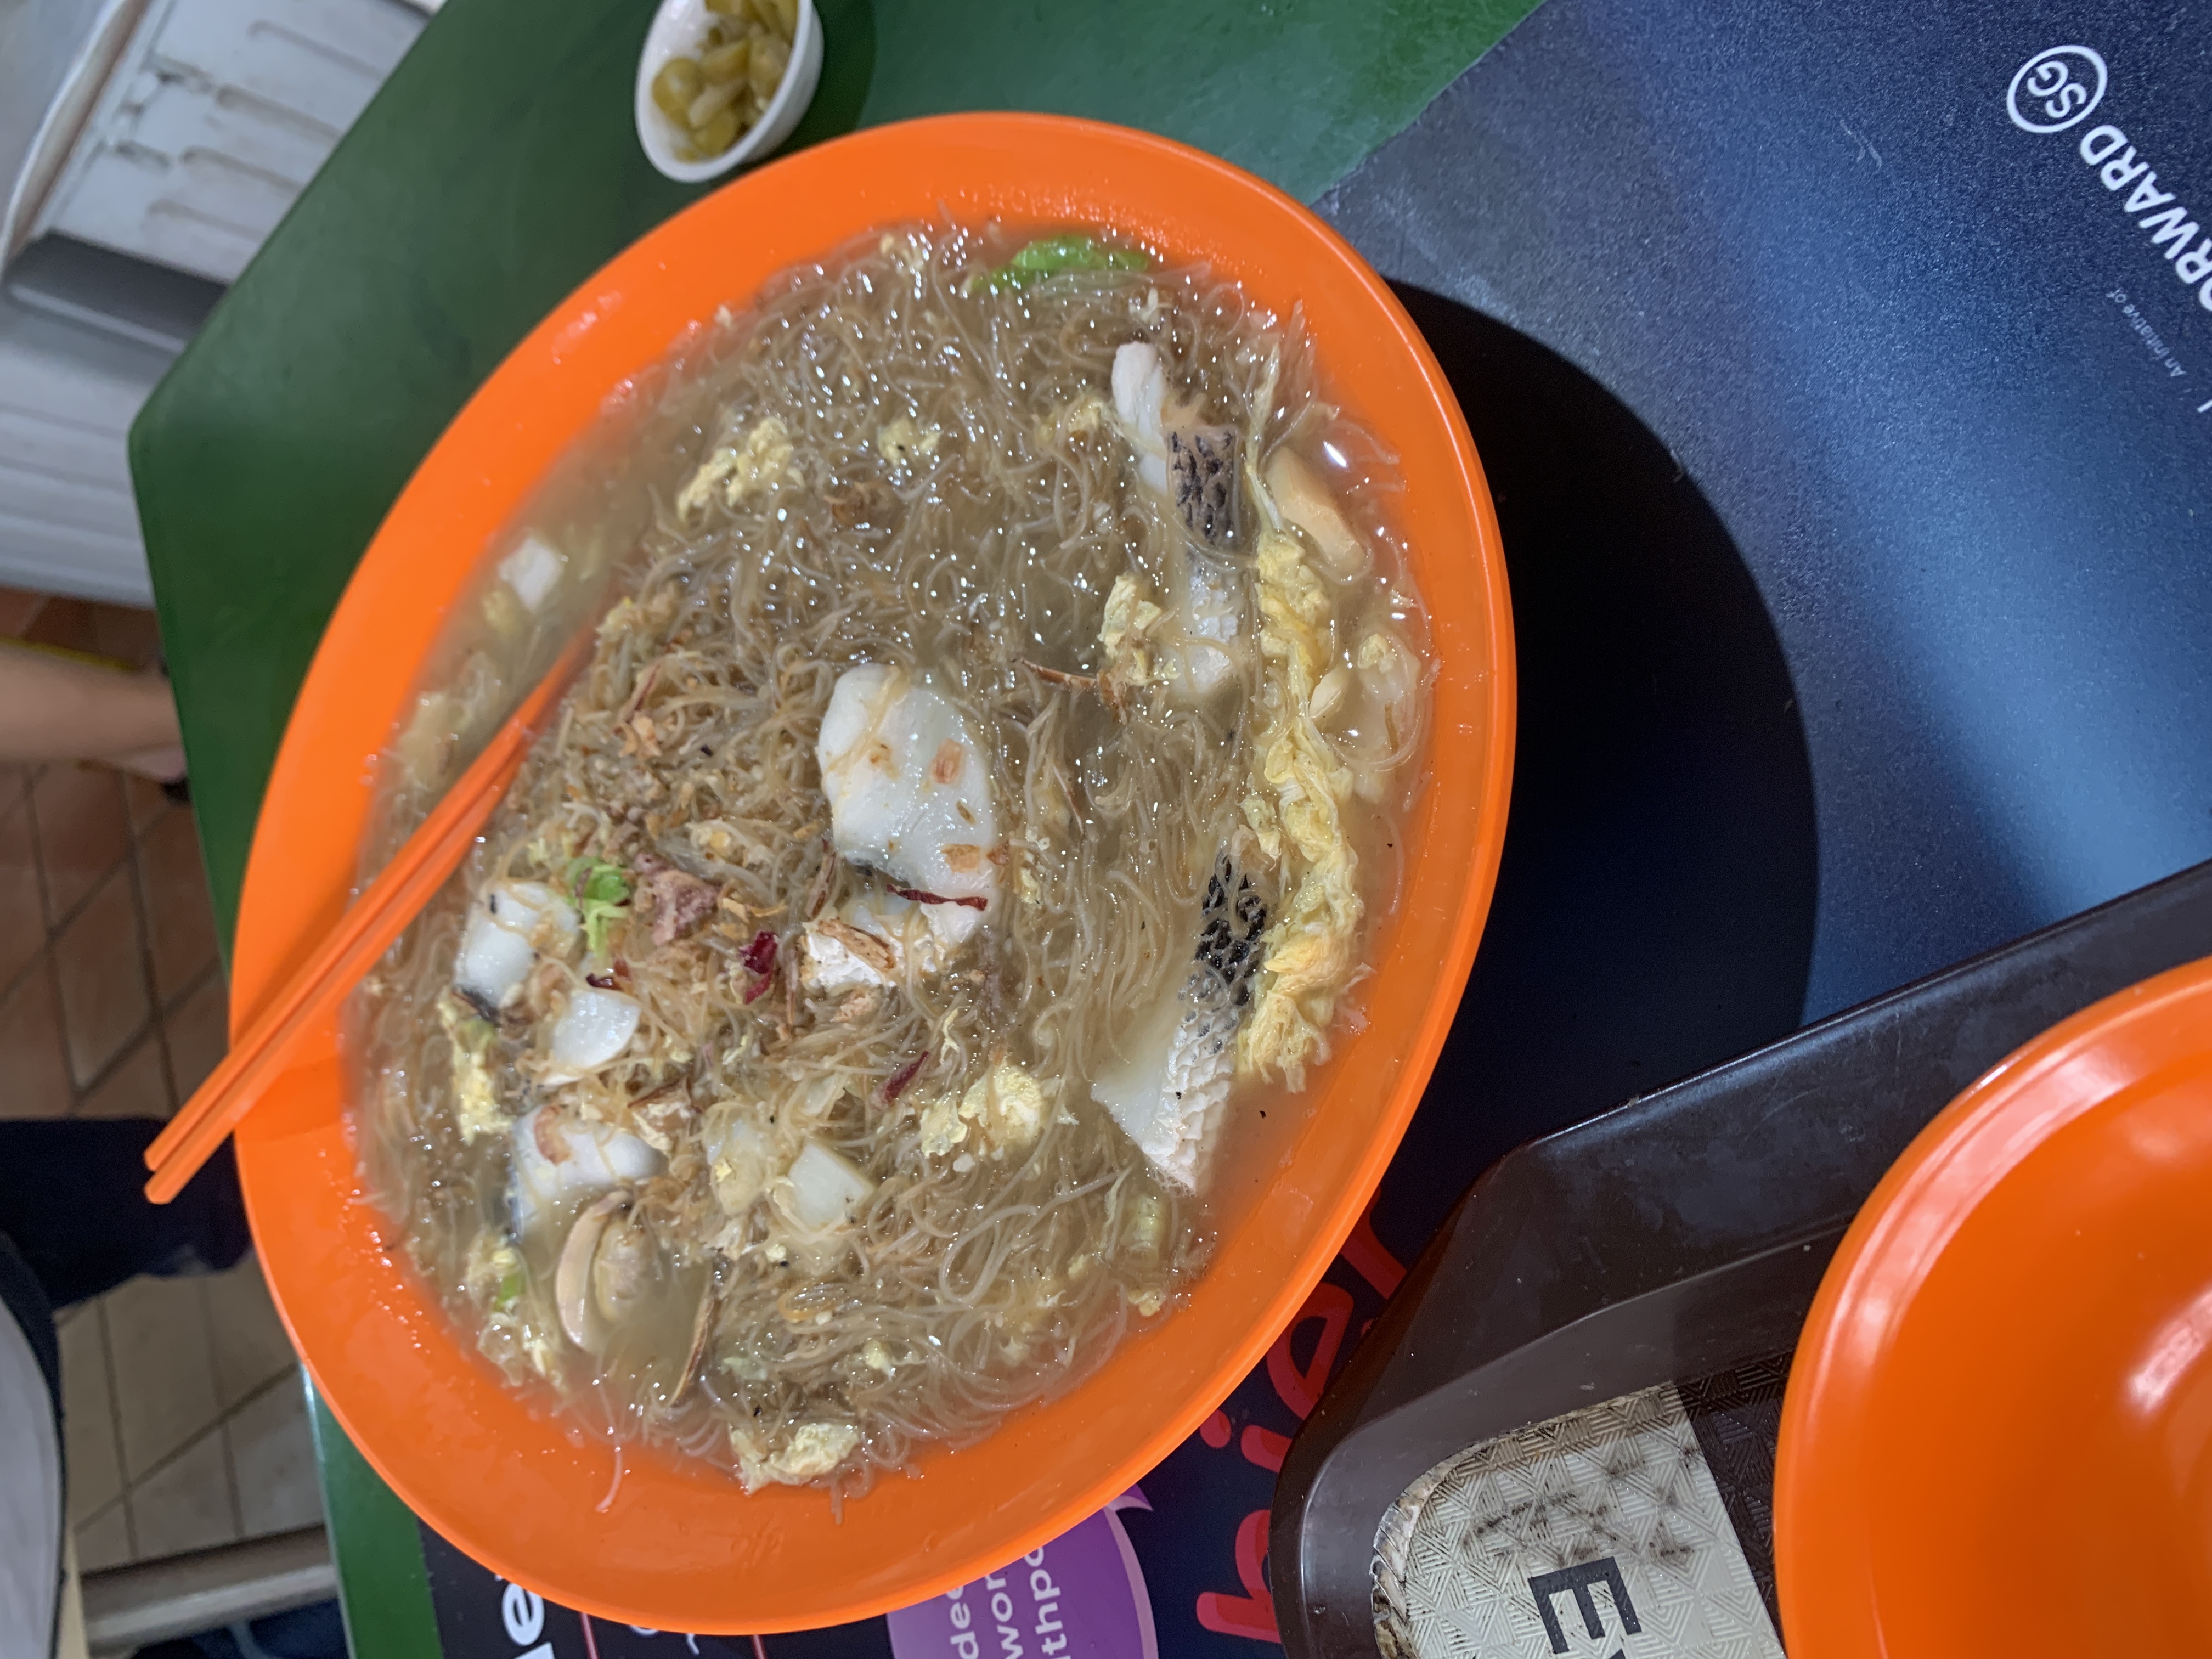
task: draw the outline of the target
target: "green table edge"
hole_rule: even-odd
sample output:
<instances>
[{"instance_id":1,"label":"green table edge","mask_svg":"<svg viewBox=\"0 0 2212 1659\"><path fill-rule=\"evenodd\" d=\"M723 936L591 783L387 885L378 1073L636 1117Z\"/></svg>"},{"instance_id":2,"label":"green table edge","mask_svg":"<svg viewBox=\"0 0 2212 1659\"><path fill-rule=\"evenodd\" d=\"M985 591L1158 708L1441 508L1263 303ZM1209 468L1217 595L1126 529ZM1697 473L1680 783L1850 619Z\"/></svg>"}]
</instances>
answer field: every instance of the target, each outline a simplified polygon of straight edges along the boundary
<instances>
[{"instance_id":1,"label":"green table edge","mask_svg":"<svg viewBox=\"0 0 2212 1659\"><path fill-rule=\"evenodd\" d=\"M311 1384L308 1388L312 1425L331 1545L349 1644L354 1654L402 1656L416 1659L441 1652L417 1523L412 1513L366 1462Z\"/></svg>"}]
</instances>

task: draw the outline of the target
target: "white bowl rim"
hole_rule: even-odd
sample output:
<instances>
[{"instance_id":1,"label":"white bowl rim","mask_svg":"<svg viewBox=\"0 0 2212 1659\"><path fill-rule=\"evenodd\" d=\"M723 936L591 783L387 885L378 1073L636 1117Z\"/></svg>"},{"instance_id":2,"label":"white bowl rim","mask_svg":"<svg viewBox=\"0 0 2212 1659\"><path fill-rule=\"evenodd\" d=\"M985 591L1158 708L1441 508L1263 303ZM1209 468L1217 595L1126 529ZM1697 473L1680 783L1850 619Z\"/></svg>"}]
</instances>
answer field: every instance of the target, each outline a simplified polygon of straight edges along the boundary
<instances>
[{"instance_id":1,"label":"white bowl rim","mask_svg":"<svg viewBox=\"0 0 2212 1659\"><path fill-rule=\"evenodd\" d=\"M681 161L674 153L667 118L651 98L651 82L662 65L685 48L677 37L691 33L697 18L705 16L704 0L661 0L641 48L634 94L634 119L641 149L658 172L678 182L701 182L738 166L787 137L819 82L820 22L813 0L799 0L798 20L786 73L760 119L721 154L694 161Z\"/></svg>"}]
</instances>

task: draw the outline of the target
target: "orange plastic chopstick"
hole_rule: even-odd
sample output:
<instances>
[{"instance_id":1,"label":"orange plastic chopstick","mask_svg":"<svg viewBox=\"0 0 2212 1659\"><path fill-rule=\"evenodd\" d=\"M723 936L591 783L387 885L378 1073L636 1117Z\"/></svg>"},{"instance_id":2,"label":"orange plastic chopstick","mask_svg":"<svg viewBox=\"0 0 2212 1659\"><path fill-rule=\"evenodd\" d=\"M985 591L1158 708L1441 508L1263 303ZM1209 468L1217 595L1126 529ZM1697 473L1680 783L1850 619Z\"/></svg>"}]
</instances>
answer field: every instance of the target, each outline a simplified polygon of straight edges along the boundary
<instances>
[{"instance_id":1,"label":"orange plastic chopstick","mask_svg":"<svg viewBox=\"0 0 2212 1659\"><path fill-rule=\"evenodd\" d=\"M307 964L283 987L231 1051L144 1153L152 1174L145 1193L156 1204L172 1200L252 1109L270 1082L283 1070L298 1040L325 1018L427 904L462 860L518 772L542 720L589 647L588 631L571 645L334 928Z\"/></svg>"}]
</instances>

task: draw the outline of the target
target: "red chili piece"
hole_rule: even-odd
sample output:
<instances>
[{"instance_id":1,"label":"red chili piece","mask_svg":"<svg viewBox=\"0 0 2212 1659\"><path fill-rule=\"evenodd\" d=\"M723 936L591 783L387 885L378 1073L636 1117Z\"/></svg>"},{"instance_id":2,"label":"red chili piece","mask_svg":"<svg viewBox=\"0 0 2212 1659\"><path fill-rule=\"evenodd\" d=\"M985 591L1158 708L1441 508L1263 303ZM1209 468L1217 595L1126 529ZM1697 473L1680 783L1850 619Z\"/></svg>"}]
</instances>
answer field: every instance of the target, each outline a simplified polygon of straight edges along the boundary
<instances>
[{"instance_id":1,"label":"red chili piece","mask_svg":"<svg viewBox=\"0 0 2212 1659\"><path fill-rule=\"evenodd\" d=\"M763 995L775 981L775 973L778 957L778 940L774 933L763 930L757 933L740 956L741 964L756 975L754 982L743 996L743 1002L748 1006Z\"/></svg>"},{"instance_id":2,"label":"red chili piece","mask_svg":"<svg viewBox=\"0 0 2212 1659\"><path fill-rule=\"evenodd\" d=\"M774 933L765 929L757 933L741 954L741 961L748 970L757 975L769 975L774 972L778 955L778 940Z\"/></svg>"},{"instance_id":3,"label":"red chili piece","mask_svg":"<svg viewBox=\"0 0 2212 1659\"><path fill-rule=\"evenodd\" d=\"M900 1094L921 1072L927 1062L927 1055L926 1052L914 1059L887 1079L883 1087L883 1098L886 1104L895 1102Z\"/></svg>"}]
</instances>

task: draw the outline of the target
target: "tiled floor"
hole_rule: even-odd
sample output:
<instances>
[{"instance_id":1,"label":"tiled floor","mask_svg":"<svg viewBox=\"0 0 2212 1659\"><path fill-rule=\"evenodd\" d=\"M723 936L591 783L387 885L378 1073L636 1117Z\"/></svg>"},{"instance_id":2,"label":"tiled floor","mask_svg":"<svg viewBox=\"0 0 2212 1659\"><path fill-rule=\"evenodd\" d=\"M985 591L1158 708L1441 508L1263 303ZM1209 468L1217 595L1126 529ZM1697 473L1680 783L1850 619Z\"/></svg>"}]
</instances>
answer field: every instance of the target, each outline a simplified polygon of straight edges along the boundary
<instances>
[{"instance_id":1,"label":"tiled floor","mask_svg":"<svg viewBox=\"0 0 2212 1659\"><path fill-rule=\"evenodd\" d=\"M253 1260L225 1273L202 1279L138 1279L63 1316L60 1334L70 1479L70 1515L84 1571L312 1524L323 1517L301 1376Z\"/></svg>"},{"instance_id":2,"label":"tiled floor","mask_svg":"<svg viewBox=\"0 0 2212 1659\"><path fill-rule=\"evenodd\" d=\"M214 922L191 808L171 804L155 784L102 768L62 764L37 769L0 767L0 1116L168 1115L221 1057L225 1038L225 994ZM46 600L22 626L25 596L0 588L0 637L20 635L146 660L158 649L150 614L71 601Z\"/></svg>"},{"instance_id":3,"label":"tiled floor","mask_svg":"<svg viewBox=\"0 0 2212 1659\"><path fill-rule=\"evenodd\" d=\"M0 1116L169 1116L220 1059L226 1043L226 991L192 814L150 784L100 769L55 766L35 770L0 767ZM321 1514L301 1375L252 1259L222 1275L195 1280L137 1279L66 1314L60 1322L71 1518L84 1571L313 1523ZM159 642L150 614L0 590L0 634L150 664Z\"/></svg>"}]
</instances>

